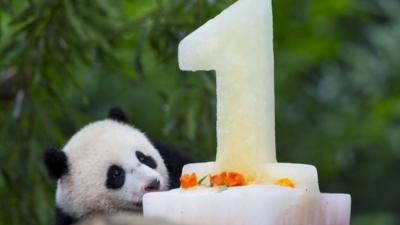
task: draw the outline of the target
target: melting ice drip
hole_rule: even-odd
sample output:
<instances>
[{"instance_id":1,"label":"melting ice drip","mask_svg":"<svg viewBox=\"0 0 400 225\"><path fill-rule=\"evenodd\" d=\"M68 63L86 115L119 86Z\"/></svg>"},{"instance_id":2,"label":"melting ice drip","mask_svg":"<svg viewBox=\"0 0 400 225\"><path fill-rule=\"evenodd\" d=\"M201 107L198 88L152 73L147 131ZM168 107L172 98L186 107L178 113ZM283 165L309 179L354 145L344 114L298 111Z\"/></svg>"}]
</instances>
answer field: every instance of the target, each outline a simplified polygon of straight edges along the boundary
<instances>
[{"instance_id":1,"label":"melting ice drip","mask_svg":"<svg viewBox=\"0 0 400 225\"><path fill-rule=\"evenodd\" d=\"M182 70L215 70L217 74L217 158L216 162L185 165L183 174L194 172L200 177L222 171L234 171L242 173L249 181L263 184L230 188L222 193L213 188L200 188L193 190L176 189L168 192L147 194L144 198L144 215L148 217L158 217L189 225L243 225L348 225L350 218L350 196L345 194L320 194L316 168L310 165L283 163L277 163L275 153L274 102L274 71L272 17L271 0L240 0L212 19L184 39L179 46L179 65ZM295 189L272 185L278 178L289 177L296 185Z\"/></svg>"}]
</instances>

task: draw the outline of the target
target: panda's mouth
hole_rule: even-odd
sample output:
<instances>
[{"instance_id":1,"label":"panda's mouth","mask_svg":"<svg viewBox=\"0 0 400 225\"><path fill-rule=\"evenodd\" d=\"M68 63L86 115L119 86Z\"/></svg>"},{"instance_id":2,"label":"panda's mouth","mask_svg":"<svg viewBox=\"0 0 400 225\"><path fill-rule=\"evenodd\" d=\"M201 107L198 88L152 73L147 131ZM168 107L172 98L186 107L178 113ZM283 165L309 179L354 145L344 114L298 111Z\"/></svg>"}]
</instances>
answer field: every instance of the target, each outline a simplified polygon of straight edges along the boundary
<instances>
[{"instance_id":1,"label":"panda's mouth","mask_svg":"<svg viewBox=\"0 0 400 225\"><path fill-rule=\"evenodd\" d=\"M143 206L143 197L146 193L159 192L162 190L160 189L156 190L153 190L144 192L140 199L137 200L139 201L135 201L133 202L134 206L138 208L142 208Z\"/></svg>"},{"instance_id":2,"label":"panda's mouth","mask_svg":"<svg viewBox=\"0 0 400 225\"><path fill-rule=\"evenodd\" d=\"M136 207L141 208L143 207L143 203L141 200L140 202L136 202L135 205Z\"/></svg>"},{"instance_id":3,"label":"panda's mouth","mask_svg":"<svg viewBox=\"0 0 400 225\"><path fill-rule=\"evenodd\" d=\"M130 198L129 203L129 207L132 207L138 209L143 207L143 198L145 194L155 192L159 192L163 190L163 188L158 180L155 181L157 182L151 182L144 187L138 192L134 192L132 197Z\"/></svg>"},{"instance_id":4,"label":"panda's mouth","mask_svg":"<svg viewBox=\"0 0 400 225\"><path fill-rule=\"evenodd\" d=\"M144 194L149 193L155 192L159 192L162 190L159 188L157 189L149 190L145 190Z\"/></svg>"},{"instance_id":5,"label":"panda's mouth","mask_svg":"<svg viewBox=\"0 0 400 225\"><path fill-rule=\"evenodd\" d=\"M153 192L157 192L161 190L161 184L160 179L154 179L151 181L143 188L145 193Z\"/></svg>"}]
</instances>

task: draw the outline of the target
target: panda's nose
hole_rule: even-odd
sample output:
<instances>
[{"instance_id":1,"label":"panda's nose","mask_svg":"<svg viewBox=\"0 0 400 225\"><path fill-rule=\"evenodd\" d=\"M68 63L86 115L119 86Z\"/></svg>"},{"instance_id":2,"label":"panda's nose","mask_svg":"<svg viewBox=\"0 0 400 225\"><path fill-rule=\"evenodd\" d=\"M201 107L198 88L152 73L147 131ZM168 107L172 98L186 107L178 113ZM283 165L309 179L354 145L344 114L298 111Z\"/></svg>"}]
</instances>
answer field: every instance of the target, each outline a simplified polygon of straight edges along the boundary
<instances>
[{"instance_id":1,"label":"panda's nose","mask_svg":"<svg viewBox=\"0 0 400 225\"><path fill-rule=\"evenodd\" d=\"M158 191L160 188L160 181L157 179L152 180L145 188L145 191Z\"/></svg>"}]
</instances>

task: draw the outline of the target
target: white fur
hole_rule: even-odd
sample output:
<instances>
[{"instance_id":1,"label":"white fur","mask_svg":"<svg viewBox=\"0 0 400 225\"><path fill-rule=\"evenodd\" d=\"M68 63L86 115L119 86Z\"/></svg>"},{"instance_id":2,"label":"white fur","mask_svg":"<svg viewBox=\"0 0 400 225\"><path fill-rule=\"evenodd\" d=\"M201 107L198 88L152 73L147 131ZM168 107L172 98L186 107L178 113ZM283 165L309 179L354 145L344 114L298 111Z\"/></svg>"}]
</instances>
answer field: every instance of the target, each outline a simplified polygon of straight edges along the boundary
<instances>
[{"instance_id":1,"label":"white fur","mask_svg":"<svg viewBox=\"0 0 400 225\"><path fill-rule=\"evenodd\" d=\"M131 126L108 119L90 124L83 128L73 136L63 149L67 156L68 160L68 173L59 180L57 187L56 200L57 206L61 208L64 212L76 217L81 217L94 212L112 212L122 210L133 210L138 208L136 203L140 203L145 192L144 188L149 182L155 178L159 179L161 183L161 190L167 189L168 183L168 173L162 158L159 153L153 146L143 133ZM125 183L121 189L113 190L106 188L107 171L112 164L120 165L126 172ZM135 154L136 151L140 151L147 155L153 157L157 164L157 168L153 169L139 162Z\"/></svg>"}]
</instances>

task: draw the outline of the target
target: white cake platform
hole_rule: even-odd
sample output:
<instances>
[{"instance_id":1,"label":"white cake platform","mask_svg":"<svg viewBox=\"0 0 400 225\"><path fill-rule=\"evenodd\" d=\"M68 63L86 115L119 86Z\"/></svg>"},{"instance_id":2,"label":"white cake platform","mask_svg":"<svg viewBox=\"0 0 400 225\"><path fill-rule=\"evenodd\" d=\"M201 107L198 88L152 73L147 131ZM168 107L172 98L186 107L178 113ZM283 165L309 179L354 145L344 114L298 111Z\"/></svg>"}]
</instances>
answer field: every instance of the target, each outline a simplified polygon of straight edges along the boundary
<instances>
[{"instance_id":1,"label":"white cake platform","mask_svg":"<svg viewBox=\"0 0 400 225\"><path fill-rule=\"evenodd\" d=\"M304 191L271 185L255 185L251 186L233 187L221 192L214 188L201 188L194 190L188 190L176 189L168 192L152 193L146 194L144 198L144 216L151 218L161 218L169 221L187 225L348 225L350 222L350 214L351 200L350 195L344 194L320 194L312 196L308 196Z\"/></svg>"},{"instance_id":2,"label":"white cake platform","mask_svg":"<svg viewBox=\"0 0 400 225\"><path fill-rule=\"evenodd\" d=\"M160 218L180 224L189 225L350 225L351 197L347 194L320 194L318 189L316 171L313 166L296 164L284 164L276 163L265 166L276 174L282 173L291 174L292 180L302 180L298 188L292 188L273 185L252 185L236 187L231 187L223 191L217 188L201 187L186 190L182 189L175 189L167 192L149 193L144 196L143 204L145 217L154 218ZM209 174L213 164L208 162L200 164L193 164L185 166L183 173L196 172L200 178L204 174Z\"/></svg>"}]
</instances>

